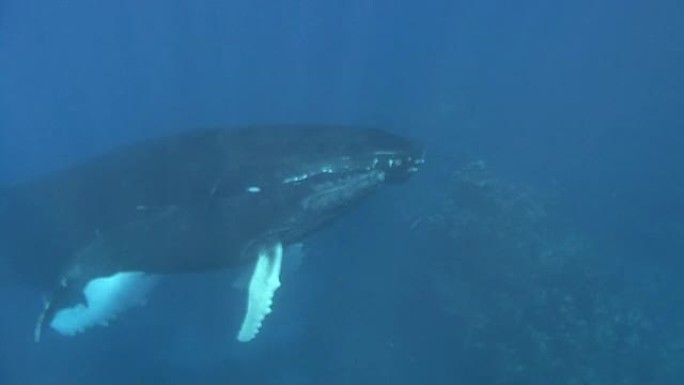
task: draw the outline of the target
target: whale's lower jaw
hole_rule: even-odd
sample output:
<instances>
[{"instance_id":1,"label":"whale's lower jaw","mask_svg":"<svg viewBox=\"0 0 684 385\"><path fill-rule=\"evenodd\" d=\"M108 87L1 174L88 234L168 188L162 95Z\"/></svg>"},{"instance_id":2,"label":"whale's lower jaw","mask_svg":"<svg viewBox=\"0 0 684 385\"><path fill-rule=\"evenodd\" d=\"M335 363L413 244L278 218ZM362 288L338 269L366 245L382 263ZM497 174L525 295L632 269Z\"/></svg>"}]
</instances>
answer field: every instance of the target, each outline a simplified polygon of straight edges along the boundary
<instances>
[{"instance_id":1,"label":"whale's lower jaw","mask_svg":"<svg viewBox=\"0 0 684 385\"><path fill-rule=\"evenodd\" d=\"M158 276L150 275L140 272L121 272L108 277L98 278L89 281L83 289L83 293L88 304L80 304L59 310L50 323L50 327L59 333L66 336L73 336L95 326L106 326L121 313L132 307L145 305L149 294L159 280Z\"/></svg>"}]
</instances>

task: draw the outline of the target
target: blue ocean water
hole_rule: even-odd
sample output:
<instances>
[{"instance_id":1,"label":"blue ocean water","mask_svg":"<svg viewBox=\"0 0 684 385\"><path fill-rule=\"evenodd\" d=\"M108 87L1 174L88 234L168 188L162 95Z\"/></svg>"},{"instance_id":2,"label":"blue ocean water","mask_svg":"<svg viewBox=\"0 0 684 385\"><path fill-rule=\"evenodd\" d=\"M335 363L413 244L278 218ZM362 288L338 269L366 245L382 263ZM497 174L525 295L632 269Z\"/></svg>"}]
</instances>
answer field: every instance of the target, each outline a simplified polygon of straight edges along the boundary
<instances>
[{"instance_id":1,"label":"blue ocean water","mask_svg":"<svg viewBox=\"0 0 684 385\"><path fill-rule=\"evenodd\" d=\"M8 273L2 273L0 325L0 384L224 384L360 384L384 382L406 384L680 384L684 378L684 326L679 308L684 292L679 279L684 235L684 95L684 3L676 0L642 1L428 1L407 3L392 1L159 1L0 1L0 183L9 184L52 172L122 144L194 128L279 123L321 123L375 125L420 139L427 148L427 166L407 184L378 196L308 242L303 266L286 280L266 330L251 344L237 344L232 336L240 318L241 299L219 275L180 278L164 286L145 309L136 310L109 326L69 340L53 335L34 345L32 329L41 305L41 292Z\"/></svg>"}]
</instances>

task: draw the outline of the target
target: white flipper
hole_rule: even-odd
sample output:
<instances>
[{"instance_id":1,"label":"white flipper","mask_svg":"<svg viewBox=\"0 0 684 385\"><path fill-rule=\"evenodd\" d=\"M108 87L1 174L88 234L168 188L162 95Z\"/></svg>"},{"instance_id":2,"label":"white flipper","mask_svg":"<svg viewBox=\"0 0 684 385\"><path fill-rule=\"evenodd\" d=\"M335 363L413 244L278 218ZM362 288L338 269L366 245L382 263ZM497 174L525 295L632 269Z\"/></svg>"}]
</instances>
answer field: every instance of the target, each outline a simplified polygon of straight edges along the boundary
<instances>
[{"instance_id":1,"label":"white flipper","mask_svg":"<svg viewBox=\"0 0 684 385\"><path fill-rule=\"evenodd\" d=\"M285 277L289 274L296 272L301 266L305 257L305 252L303 243L296 243L283 247L283 258L281 270L283 276ZM232 288L240 290L248 290L253 270L249 268L240 271L232 283Z\"/></svg>"},{"instance_id":2,"label":"white flipper","mask_svg":"<svg viewBox=\"0 0 684 385\"><path fill-rule=\"evenodd\" d=\"M124 311L134 306L145 305L148 294L158 281L158 277L138 272L123 272L107 277L98 278L88 282L83 291L89 305L80 304L58 311L50 324L50 326L62 335L72 336L87 329L98 325L107 326L111 320Z\"/></svg>"},{"instance_id":3,"label":"white flipper","mask_svg":"<svg viewBox=\"0 0 684 385\"><path fill-rule=\"evenodd\" d=\"M280 281L279 277L282 263L283 248L281 243L277 243L270 247L262 249L259 253L249 285L247 311L239 332L237 338L241 342L246 342L252 340L258 333L265 317L272 311L271 307L274 294L280 285Z\"/></svg>"}]
</instances>

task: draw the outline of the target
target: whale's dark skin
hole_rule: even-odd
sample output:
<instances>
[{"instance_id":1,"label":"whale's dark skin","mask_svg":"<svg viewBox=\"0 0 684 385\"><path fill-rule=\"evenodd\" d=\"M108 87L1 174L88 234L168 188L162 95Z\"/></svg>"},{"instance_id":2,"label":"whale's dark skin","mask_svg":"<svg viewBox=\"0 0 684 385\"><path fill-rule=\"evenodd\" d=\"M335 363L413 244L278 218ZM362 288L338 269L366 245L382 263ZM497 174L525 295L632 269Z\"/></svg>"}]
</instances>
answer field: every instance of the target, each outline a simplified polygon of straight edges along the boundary
<instances>
[{"instance_id":1,"label":"whale's dark skin","mask_svg":"<svg viewBox=\"0 0 684 385\"><path fill-rule=\"evenodd\" d=\"M258 248L271 242L279 242L285 245L296 242L342 214L364 197L388 182L403 180L415 172L423 160L422 149L413 141L375 129L328 126L269 126L229 130L220 129L196 131L124 147L76 166L6 190L0 222L0 239L20 269L42 271L34 278L42 284L48 283L53 294L44 322L48 322L57 310L70 302L88 280L124 271L141 271L149 273L178 273L207 271L244 264L254 259Z\"/></svg>"}]
</instances>

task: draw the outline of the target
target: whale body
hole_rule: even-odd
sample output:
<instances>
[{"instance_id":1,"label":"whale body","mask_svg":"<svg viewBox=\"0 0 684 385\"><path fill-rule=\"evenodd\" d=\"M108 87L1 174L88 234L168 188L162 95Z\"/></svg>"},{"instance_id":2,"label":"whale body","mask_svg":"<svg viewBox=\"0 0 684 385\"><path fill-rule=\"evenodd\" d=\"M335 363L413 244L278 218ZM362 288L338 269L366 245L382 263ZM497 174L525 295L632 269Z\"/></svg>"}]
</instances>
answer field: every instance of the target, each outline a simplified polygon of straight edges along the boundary
<instances>
[{"instance_id":1,"label":"whale body","mask_svg":"<svg viewBox=\"0 0 684 385\"><path fill-rule=\"evenodd\" d=\"M49 293L35 330L36 341L48 325L63 334L73 334L98 324L104 324L130 306L141 303L159 275L210 271L244 265L253 265L248 287L247 309L237 340L248 341L256 336L266 315L271 311L274 293L280 285L279 277L285 248L303 241L308 236L347 211L364 198L388 183L404 181L419 169L424 160L421 147L412 140L374 128L330 126L293 125L199 130L125 146L67 169L4 189L0 207L0 240L16 269L27 273Z\"/></svg>"}]
</instances>

